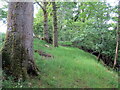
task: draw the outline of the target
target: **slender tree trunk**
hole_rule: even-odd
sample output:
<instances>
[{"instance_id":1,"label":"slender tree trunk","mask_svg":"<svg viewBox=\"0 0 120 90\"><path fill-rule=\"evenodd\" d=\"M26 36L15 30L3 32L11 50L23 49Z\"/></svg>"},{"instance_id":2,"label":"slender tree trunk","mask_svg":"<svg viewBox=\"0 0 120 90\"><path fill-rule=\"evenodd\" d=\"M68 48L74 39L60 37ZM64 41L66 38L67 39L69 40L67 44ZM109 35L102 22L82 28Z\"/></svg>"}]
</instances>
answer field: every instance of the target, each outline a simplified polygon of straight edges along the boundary
<instances>
[{"instance_id":1,"label":"slender tree trunk","mask_svg":"<svg viewBox=\"0 0 120 90\"><path fill-rule=\"evenodd\" d=\"M58 47L58 32L57 29L58 31L57 22L57 12L56 3L54 2L52 2L53 10L53 45L54 47Z\"/></svg>"},{"instance_id":2,"label":"slender tree trunk","mask_svg":"<svg viewBox=\"0 0 120 90\"><path fill-rule=\"evenodd\" d=\"M47 6L48 2L43 2L44 6L44 11L43 9L44 17L44 36L45 42L46 40L49 44L49 39L48 26L48 17Z\"/></svg>"},{"instance_id":3,"label":"slender tree trunk","mask_svg":"<svg viewBox=\"0 0 120 90\"><path fill-rule=\"evenodd\" d=\"M2 50L2 67L6 74L8 75L12 75L16 80L20 79L24 79L24 80L28 78L30 74L31 75L38 75L38 70L33 60L33 27L33 3L31 2L9 2L8 18L7 31L6 40L4 46Z\"/></svg>"},{"instance_id":4,"label":"slender tree trunk","mask_svg":"<svg viewBox=\"0 0 120 90\"><path fill-rule=\"evenodd\" d=\"M44 37L44 40L49 43L49 36L48 23L48 15L47 8L48 2L45 1L47 0L44 0L43 5L42 5L38 2L36 1L37 4L42 8L44 16L44 29L43 33Z\"/></svg>"},{"instance_id":5,"label":"slender tree trunk","mask_svg":"<svg viewBox=\"0 0 120 90\"><path fill-rule=\"evenodd\" d=\"M116 31L116 48L115 55L113 68L114 68L117 62L119 49L119 45L120 33L120 2L119 0L118 9L118 16L119 14L118 19L118 25Z\"/></svg>"},{"instance_id":6,"label":"slender tree trunk","mask_svg":"<svg viewBox=\"0 0 120 90\"><path fill-rule=\"evenodd\" d=\"M118 20L118 25L116 31L116 46L115 55L113 67L114 68L117 62L118 57L118 53L119 43L119 35L120 31L119 33L120 27L120 15L119 15ZM118 11L118 15L119 13L120 14L120 2L119 0Z\"/></svg>"},{"instance_id":7,"label":"slender tree trunk","mask_svg":"<svg viewBox=\"0 0 120 90\"><path fill-rule=\"evenodd\" d=\"M118 53L119 43L119 38L118 29L117 27L116 34L116 46L115 55L113 68L114 68L117 62L118 57Z\"/></svg>"}]
</instances>

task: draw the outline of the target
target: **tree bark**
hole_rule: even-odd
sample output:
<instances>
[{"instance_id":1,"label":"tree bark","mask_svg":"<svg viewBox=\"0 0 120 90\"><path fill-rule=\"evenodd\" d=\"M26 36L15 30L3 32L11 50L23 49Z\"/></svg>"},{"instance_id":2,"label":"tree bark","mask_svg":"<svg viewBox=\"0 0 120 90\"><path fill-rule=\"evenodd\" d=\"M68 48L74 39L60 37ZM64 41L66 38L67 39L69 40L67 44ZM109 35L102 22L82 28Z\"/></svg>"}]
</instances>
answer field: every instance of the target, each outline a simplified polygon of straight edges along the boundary
<instances>
[{"instance_id":1,"label":"tree bark","mask_svg":"<svg viewBox=\"0 0 120 90\"><path fill-rule=\"evenodd\" d=\"M113 67L114 68L117 63L118 55L119 49L119 45L120 33L120 2L119 0L118 9L118 16L119 14L118 19L118 23L116 31L116 46L115 55Z\"/></svg>"},{"instance_id":2,"label":"tree bark","mask_svg":"<svg viewBox=\"0 0 120 90\"><path fill-rule=\"evenodd\" d=\"M48 17L47 6L48 2L43 2L44 6L44 11L43 9L44 17L44 37L45 41L49 43L49 39L48 26Z\"/></svg>"},{"instance_id":3,"label":"tree bark","mask_svg":"<svg viewBox=\"0 0 120 90\"><path fill-rule=\"evenodd\" d=\"M58 31L57 22L57 11L56 4L53 0L52 4L53 10L53 45L54 47L58 47L58 32L57 29Z\"/></svg>"},{"instance_id":4,"label":"tree bark","mask_svg":"<svg viewBox=\"0 0 120 90\"><path fill-rule=\"evenodd\" d=\"M119 14L118 19L118 25L116 31L116 48L114 61L113 68L114 68L117 62L119 49L119 45L120 33L120 0L118 3L118 16Z\"/></svg>"},{"instance_id":5,"label":"tree bark","mask_svg":"<svg viewBox=\"0 0 120 90\"><path fill-rule=\"evenodd\" d=\"M115 55L113 68L114 68L117 62L118 56L118 52L119 44L119 40L118 29L116 31L116 46Z\"/></svg>"},{"instance_id":6,"label":"tree bark","mask_svg":"<svg viewBox=\"0 0 120 90\"><path fill-rule=\"evenodd\" d=\"M30 74L31 75L38 75L38 69L35 64L33 58L33 3L31 2L9 2L8 16L7 20L8 19L7 29L6 40L4 46L2 50L2 58L3 62L2 63L2 67L5 72L7 75L11 75L17 80L21 79L24 80L28 78Z\"/></svg>"},{"instance_id":7,"label":"tree bark","mask_svg":"<svg viewBox=\"0 0 120 90\"><path fill-rule=\"evenodd\" d=\"M48 15L47 8L48 2L45 1L47 0L44 0L43 5L42 5L38 2L36 1L37 4L42 8L44 16L44 32L43 30L44 39L48 44L49 42L49 34L48 30L49 32L48 27Z\"/></svg>"}]
</instances>

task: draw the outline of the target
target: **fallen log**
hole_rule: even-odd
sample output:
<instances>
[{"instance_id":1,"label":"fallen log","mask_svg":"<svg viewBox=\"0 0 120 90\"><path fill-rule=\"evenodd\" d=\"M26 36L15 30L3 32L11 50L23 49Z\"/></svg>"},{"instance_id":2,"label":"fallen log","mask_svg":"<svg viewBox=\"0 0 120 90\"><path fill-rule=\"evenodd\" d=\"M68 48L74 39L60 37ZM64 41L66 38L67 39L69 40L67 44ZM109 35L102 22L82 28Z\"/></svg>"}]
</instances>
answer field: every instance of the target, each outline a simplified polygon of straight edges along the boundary
<instances>
[{"instance_id":1,"label":"fallen log","mask_svg":"<svg viewBox=\"0 0 120 90\"><path fill-rule=\"evenodd\" d=\"M33 50L36 52L41 56L50 58L54 58L54 56L50 54L44 52L40 50Z\"/></svg>"}]
</instances>

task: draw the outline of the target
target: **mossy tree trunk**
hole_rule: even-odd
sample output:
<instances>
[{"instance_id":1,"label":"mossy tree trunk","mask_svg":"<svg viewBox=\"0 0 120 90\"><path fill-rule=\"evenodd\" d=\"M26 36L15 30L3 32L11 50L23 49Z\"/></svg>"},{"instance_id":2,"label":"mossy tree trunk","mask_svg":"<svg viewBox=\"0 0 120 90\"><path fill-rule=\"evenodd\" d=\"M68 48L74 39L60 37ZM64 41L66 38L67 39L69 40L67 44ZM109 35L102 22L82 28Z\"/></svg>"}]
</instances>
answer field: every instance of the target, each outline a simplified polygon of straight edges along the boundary
<instances>
[{"instance_id":1,"label":"mossy tree trunk","mask_svg":"<svg viewBox=\"0 0 120 90\"><path fill-rule=\"evenodd\" d=\"M2 50L2 67L5 72L7 75L11 75L16 79L24 79L24 80L28 78L30 74L31 75L38 75L38 70L33 60L33 3L31 2L10 2L9 4L8 15L8 19L7 29L6 40L4 46Z\"/></svg>"},{"instance_id":2,"label":"mossy tree trunk","mask_svg":"<svg viewBox=\"0 0 120 90\"><path fill-rule=\"evenodd\" d=\"M57 9L55 1L53 0L52 4L53 10L53 45L54 47L58 47L58 33L57 20Z\"/></svg>"},{"instance_id":3,"label":"mossy tree trunk","mask_svg":"<svg viewBox=\"0 0 120 90\"><path fill-rule=\"evenodd\" d=\"M43 9L44 17L44 36L45 40L49 43L49 39L48 26L48 17L47 6L48 2L43 2L44 6L44 11Z\"/></svg>"}]
</instances>

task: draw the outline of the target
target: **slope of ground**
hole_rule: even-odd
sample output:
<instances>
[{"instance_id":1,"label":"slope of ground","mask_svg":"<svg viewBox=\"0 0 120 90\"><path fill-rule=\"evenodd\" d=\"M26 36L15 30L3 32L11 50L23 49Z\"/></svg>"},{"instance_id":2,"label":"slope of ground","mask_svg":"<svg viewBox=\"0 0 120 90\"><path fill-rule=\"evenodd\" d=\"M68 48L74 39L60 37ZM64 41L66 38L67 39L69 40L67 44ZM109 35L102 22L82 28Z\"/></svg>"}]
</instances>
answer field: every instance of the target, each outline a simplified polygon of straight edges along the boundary
<instances>
[{"instance_id":1,"label":"slope of ground","mask_svg":"<svg viewBox=\"0 0 120 90\"><path fill-rule=\"evenodd\" d=\"M96 57L77 48L67 47L60 46L56 48L55 48L50 45L49 46L51 47L45 47L47 46L45 42L37 39L35 39L34 42L34 50L41 50L45 52L54 56L54 57L49 58L40 56L36 51L34 54L34 58L37 65L40 70L40 75L37 77L21 83L21 82L16 83L12 82L11 77L10 78L10 79L3 82L3 86L6 88L21 88L25 87L34 88L117 88L118 86L118 77L117 73L109 70L99 63L97 62Z\"/></svg>"},{"instance_id":2,"label":"slope of ground","mask_svg":"<svg viewBox=\"0 0 120 90\"><path fill-rule=\"evenodd\" d=\"M54 56L54 58L48 58L42 57L37 53L35 53L35 59L37 64L41 71L41 76L40 74L41 81L41 85L42 87L46 87L55 88L60 87L64 88L71 87L78 88L76 87L83 88L113 88L118 87L118 78L117 73L107 70L104 66L97 62L96 57L90 54L76 48L68 47L64 47L60 46L57 48L49 47L45 47L45 42L41 41L36 39L34 42L34 48L38 50L41 50Z\"/></svg>"}]
</instances>

